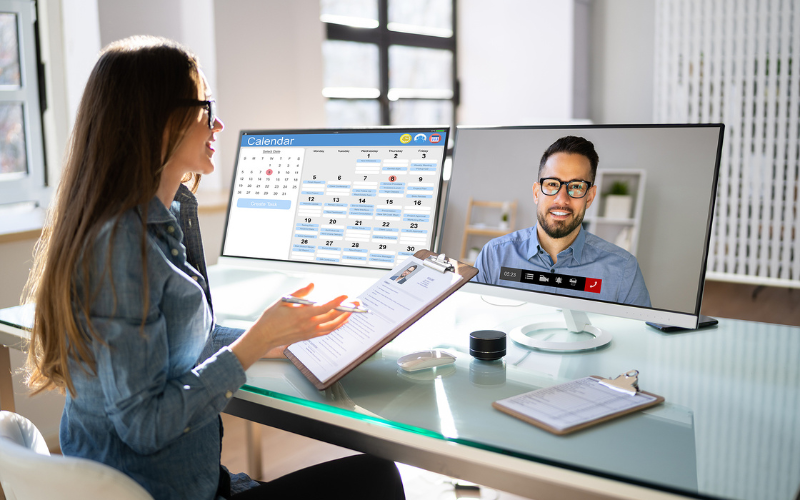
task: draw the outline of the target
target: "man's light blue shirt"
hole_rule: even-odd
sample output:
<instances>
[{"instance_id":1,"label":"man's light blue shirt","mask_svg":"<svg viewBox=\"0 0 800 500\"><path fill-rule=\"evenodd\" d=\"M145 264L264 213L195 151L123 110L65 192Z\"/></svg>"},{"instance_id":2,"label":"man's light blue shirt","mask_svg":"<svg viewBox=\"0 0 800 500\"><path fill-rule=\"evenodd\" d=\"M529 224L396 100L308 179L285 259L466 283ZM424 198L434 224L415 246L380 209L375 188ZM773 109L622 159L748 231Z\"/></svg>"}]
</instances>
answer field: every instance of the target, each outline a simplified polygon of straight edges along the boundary
<instances>
[{"instance_id":1,"label":"man's light blue shirt","mask_svg":"<svg viewBox=\"0 0 800 500\"><path fill-rule=\"evenodd\" d=\"M581 229L573 244L558 254L556 264L538 242L537 225L493 239L483 247L476 261L476 266L479 272L473 281L557 294L647 307L651 306L649 294L636 258L625 250ZM595 293L520 282L501 280L499 275L503 267L597 279L602 279L601 293Z\"/></svg>"}]
</instances>

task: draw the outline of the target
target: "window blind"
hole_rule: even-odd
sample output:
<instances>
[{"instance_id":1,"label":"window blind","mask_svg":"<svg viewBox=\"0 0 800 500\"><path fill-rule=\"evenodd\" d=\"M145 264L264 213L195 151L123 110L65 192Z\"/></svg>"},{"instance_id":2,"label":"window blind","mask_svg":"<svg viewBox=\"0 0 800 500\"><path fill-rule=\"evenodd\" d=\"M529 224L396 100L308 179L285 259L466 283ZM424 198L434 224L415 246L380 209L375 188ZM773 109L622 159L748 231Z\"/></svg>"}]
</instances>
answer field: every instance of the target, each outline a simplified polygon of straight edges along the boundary
<instances>
[{"instance_id":1,"label":"window blind","mask_svg":"<svg viewBox=\"0 0 800 500\"><path fill-rule=\"evenodd\" d=\"M800 5L792 0L656 0L656 34L654 116L656 123L725 123L725 132L716 207L709 251L707 279L800 288L800 258L799 252L800 216L798 202L798 124L800 117Z\"/></svg>"}]
</instances>

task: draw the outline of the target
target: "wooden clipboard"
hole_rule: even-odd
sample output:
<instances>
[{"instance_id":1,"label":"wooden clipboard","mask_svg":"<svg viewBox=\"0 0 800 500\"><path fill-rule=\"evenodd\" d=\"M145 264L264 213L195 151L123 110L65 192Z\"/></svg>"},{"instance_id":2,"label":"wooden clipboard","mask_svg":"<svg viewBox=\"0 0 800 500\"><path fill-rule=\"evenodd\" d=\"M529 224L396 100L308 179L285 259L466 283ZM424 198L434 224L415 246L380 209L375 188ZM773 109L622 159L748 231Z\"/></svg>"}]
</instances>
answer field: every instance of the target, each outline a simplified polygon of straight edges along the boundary
<instances>
[{"instance_id":1,"label":"wooden clipboard","mask_svg":"<svg viewBox=\"0 0 800 500\"><path fill-rule=\"evenodd\" d=\"M629 408L600 417L586 422L562 429L556 428L546 423L519 412L504 405L503 400L493 402L492 406L496 409L522 420L537 427L557 435L566 435L607 421L654 406L664 402L666 398L644 391L638 391L638 393L652 397L654 400ZM601 380L604 378L597 376L591 376L590 378ZM555 388L567 384L558 384Z\"/></svg>"},{"instance_id":2,"label":"wooden clipboard","mask_svg":"<svg viewBox=\"0 0 800 500\"><path fill-rule=\"evenodd\" d=\"M404 322L398 325L371 347L360 355L357 359L343 368L332 377L324 382L320 381L288 348L283 353L303 374L319 390L323 390L331 386L375 353L435 307L445 299L465 284L478 273L478 269L453 259L446 259L446 263L451 267L443 272L454 272L463 278L453 284L433 300L425 305L421 310ZM429 258L435 258L439 255L428 250L420 250L414 254L414 257L424 262Z\"/></svg>"}]
</instances>

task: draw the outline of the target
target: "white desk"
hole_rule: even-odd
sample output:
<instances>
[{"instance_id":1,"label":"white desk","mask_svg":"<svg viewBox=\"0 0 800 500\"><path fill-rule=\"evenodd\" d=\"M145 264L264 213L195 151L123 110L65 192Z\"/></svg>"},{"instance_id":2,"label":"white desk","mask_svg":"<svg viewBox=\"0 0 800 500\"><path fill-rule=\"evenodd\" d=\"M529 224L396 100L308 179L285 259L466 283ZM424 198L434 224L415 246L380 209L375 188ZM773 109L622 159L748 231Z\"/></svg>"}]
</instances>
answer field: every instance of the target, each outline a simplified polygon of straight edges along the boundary
<instances>
[{"instance_id":1,"label":"white desk","mask_svg":"<svg viewBox=\"0 0 800 500\"><path fill-rule=\"evenodd\" d=\"M564 355L537 353L510 343L504 363L487 364L473 361L466 352L469 331L488 328L505 330L527 317L542 319L554 311L529 304L516 307L489 306L479 295L458 292L327 391L319 392L286 360L262 361L248 370L248 380L225 412L303 435L534 498L673 498L792 499L800 484L800 328L722 319L718 328L679 334L664 334L639 322L590 314L593 323L614 333L612 344L598 351ZM496 399L588 375L615 375L634 368L640 370L641 388L666 397L664 405L563 437L555 436L490 408ZM297 287L304 278L250 271L223 270L212 267L209 272L219 323L242 326L275 297ZM456 366L411 376L398 372L395 361L401 354L442 345L459 353ZM315 277L322 290L357 294L370 280ZM0 331L11 328L0 323Z\"/></svg>"}]
</instances>

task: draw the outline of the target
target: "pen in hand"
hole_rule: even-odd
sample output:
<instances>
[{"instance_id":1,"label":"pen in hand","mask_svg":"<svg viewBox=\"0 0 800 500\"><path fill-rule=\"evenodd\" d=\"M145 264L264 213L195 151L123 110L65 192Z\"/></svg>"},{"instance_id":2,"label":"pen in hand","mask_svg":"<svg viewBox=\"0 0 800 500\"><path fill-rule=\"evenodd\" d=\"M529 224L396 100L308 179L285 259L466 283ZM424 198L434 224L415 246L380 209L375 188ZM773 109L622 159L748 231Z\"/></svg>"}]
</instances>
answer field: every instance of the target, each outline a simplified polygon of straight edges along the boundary
<instances>
[{"instance_id":1,"label":"pen in hand","mask_svg":"<svg viewBox=\"0 0 800 500\"><path fill-rule=\"evenodd\" d=\"M298 297L290 296L285 296L281 298L282 302L295 304L306 305L315 305L316 302ZM349 305L341 305L335 308L335 310L343 312L358 313L367 313L370 311L367 309L359 306Z\"/></svg>"}]
</instances>

